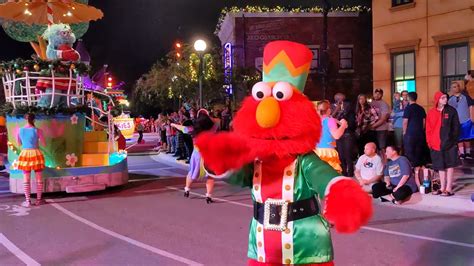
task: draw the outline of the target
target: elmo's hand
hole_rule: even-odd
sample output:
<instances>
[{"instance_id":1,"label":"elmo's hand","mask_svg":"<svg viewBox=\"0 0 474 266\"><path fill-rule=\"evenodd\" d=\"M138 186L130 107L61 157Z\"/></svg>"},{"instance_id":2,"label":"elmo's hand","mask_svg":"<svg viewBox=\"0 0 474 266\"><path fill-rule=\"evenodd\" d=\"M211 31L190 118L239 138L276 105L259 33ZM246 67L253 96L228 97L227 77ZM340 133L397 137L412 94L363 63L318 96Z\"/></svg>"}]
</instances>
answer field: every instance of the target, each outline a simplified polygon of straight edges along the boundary
<instances>
[{"instance_id":1,"label":"elmo's hand","mask_svg":"<svg viewBox=\"0 0 474 266\"><path fill-rule=\"evenodd\" d=\"M251 149L243 138L233 133L202 133L196 138L195 143L198 147L207 169L213 170L215 174L219 175L231 169L238 169L250 162L254 159L250 154Z\"/></svg>"},{"instance_id":2,"label":"elmo's hand","mask_svg":"<svg viewBox=\"0 0 474 266\"><path fill-rule=\"evenodd\" d=\"M371 199L367 193L363 191L357 183L353 180L344 178L338 181L330 186L328 195L325 198L325 217L330 223L334 224L337 231L343 233L351 233L357 231L362 226L366 224L372 215L372 206Z\"/></svg>"}]
</instances>

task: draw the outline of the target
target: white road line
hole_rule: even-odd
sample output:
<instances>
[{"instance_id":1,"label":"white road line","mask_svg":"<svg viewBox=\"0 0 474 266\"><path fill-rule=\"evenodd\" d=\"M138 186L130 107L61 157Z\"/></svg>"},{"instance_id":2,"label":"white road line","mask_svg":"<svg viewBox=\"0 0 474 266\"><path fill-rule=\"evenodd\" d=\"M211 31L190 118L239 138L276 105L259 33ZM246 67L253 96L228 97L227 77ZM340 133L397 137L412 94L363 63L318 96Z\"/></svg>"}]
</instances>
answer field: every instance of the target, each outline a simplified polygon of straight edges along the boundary
<instances>
[{"instance_id":1,"label":"white road line","mask_svg":"<svg viewBox=\"0 0 474 266\"><path fill-rule=\"evenodd\" d=\"M171 259L188 265L199 266L204 265L202 264L182 257L143 243L115 232L100 226L86 219L75 214L56 203L52 203L51 206L52 206L70 217L91 227L106 234L124 241L136 246L157 254Z\"/></svg>"},{"instance_id":2,"label":"white road line","mask_svg":"<svg viewBox=\"0 0 474 266\"><path fill-rule=\"evenodd\" d=\"M171 189L167 188L162 188L158 189L153 189L147 190L133 191L136 193L144 193L155 192L168 191Z\"/></svg>"},{"instance_id":3,"label":"white road line","mask_svg":"<svg viewBox=\"0 0 474 266\"><path fill-rule=\"evenodd\" d=\"M152 166L148 168L132 169L127 170L130 172L145 171L149 171L151 170L156 171L160 171L165 170L163 171L178 169L175 167L165 167L161 168L153 167Z\"/></svg>"},{"instance_id":4,"label":"white road line","mask_svg":"<svg viewBox=\"0 0 474 266\"><path fill-rule=\"evenodd\" d=\"M69 197L53 199L46 199L45 201L49 203L61 203L68 202L83 201L88 200L88 197L84 196L80 196L76 197Z\"/></svg>"},{"instance_id":5,"label":"white road line","mask_svg":"<svg viewBox=\"0 0 474 266\"><path fill-rule=\"evenodd\" d=\"M156 178L146 178L136 179L132 179L128 180L129 183L132 182L150 181L157 180L161 180L165 178L158 177Z\"/></svg>"},{"instance_id":6,"label":"white road line","mask_svg":"<svg viewBox=\"0 0 474 266\"><path fill-rule=\"evenodd\" d=\"M212 198L214 201L223 202L236 205L252 208L253 208L253 205L237 202L229 200L218 198L212 197ZM196 193L194 192L190 192L190 194L198 196L205 198L206 196L203 194ZM182 190L182 189L174 187L168 186L166 188L171 190L175 190L178 191Z\"/></svg>"},{"instance_id":7,"label":"white road line","mask_svg":"<svg viewBox=\"0 0 474 266\"><path fill-rule=\"evenodd\" d=\"M426 240L436 242L453 245L461 246L463 247L474 248L474 244L453 241L435 238L433 238L417 235L405 233L403 233L395 231L386 230L373 227L363 226L362 229L383 233L395 235L408 237L413 238ZM218 198L213 197L213 200L246 207L251 208L254 206L250 204L246 204L229 200ZM191 192L189 193L198 196L205 197L205 195L199 193ZM166 188L173 190L182 190L180 189L175 187L167 186Z\"/></svg>"},{"instance_id":8,"label":"white road line","mask_svg":"<svg viewBox=\"0 0 474 266\"><path fill-rule=\"evenodd\" d=\"M1 233L0 234L0 243L4 245L9 251L24 263L29 266L40 266L41 264L37 262L21 250L9 240L6 236Z\"/></svg>"},{"instance_id":9,"label":"white road line","mask_svg":"<svg viewBox=\"0 0 474 266\"><path fill-rule=\"evenodd\" d=\"M363 226L362 228L366 230L373 231L390 234L394 235L403 236L420 239L426 240L443 243L447 244L454 245L471 248L474 248L474 244L471 244L453 241L428 237L410 234L393 231L387 230L371 227Z\"/></svg>"}]
</instances>

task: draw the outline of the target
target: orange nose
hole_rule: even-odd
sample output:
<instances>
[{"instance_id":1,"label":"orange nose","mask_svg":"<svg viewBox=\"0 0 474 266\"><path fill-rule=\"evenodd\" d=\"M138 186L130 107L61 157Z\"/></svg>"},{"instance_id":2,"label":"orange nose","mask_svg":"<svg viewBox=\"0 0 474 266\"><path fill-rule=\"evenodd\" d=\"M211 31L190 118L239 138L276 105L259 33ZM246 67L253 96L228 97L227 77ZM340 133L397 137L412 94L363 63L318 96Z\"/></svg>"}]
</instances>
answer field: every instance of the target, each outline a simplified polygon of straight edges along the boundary
<instances>
[{"instance_id":1,"label":"orange nose","mask_svg":"<svg viewBox=\"0 0 474 266\"><path fill-rule=\"evenodd\" d=\"M279 121L280 117L280 109L278 101L274 98L272 97L268 97L263 100L258 104L256 114L256 120L259 126L263 128L271 128L277 125Z\"/></svg>"}]
</instances>

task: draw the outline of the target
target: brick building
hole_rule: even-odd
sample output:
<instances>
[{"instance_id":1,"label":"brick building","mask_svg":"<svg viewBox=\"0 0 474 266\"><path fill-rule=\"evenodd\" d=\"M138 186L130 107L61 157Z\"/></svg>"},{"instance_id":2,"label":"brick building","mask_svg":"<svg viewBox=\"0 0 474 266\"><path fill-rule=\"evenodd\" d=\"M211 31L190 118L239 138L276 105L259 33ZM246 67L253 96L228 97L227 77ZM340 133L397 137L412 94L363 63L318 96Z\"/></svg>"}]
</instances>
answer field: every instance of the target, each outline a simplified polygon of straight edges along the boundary
<instances>
[{"instance_id":1,"label":"brick building","mask_svg":"<svg viewBox=\"0 0 474 266\"><path fill-rule=\"evenodd\" d=\"M389 102L393 92L403 90L414 91L418 92L418 103L427 109L432 106L433 95L440 90L447 92L452 81L462 81L468 70L474 69L474 0L458 0L454 1L436 0L372 0L373 28L373 60L374 64L373 75L373 88L383 88L385 101Z\"/></svg>"},{"instance_id":2,"label":"brick building","mask_svg":"<svg viewBox=\"0 0 474 266\"><path fill-rule=\"evenodd\" d=\"M263 50L266 43L276 40L289 40L306 44L312 50L314 55L311 74L309 75L305 90L305 94L312 100L322 99L322 81L319 68L323 33L323 15L319 13L299 13L281 12L257 13L240 12L236 13L228 13L222 23L218 33L221 44L232 43L234 67L255 68L261 71ZM325 97L331 100L336 92L343 92L351 99L355 99L358 93L372 93L372 48L371 19L370 14L354 12L336 12L328 14L328 52L329 58L328 81L328 89Z\"/></svg>"}]
</instances>

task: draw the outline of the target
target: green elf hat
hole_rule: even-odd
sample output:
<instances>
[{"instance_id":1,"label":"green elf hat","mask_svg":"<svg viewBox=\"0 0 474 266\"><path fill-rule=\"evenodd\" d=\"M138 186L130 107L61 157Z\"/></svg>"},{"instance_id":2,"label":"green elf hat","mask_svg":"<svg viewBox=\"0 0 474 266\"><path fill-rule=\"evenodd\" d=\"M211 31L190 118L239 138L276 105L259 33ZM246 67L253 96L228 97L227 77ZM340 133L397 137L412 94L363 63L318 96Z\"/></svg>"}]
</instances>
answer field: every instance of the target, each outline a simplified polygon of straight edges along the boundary
<instances>
[{"instance_id":1,"label":"green elf hat","mask_svg":"<svg viewBox=\"0 0 474 266\"><path fill-rule=\"evenodd\" d=\"M263 66L263 82L272 82L285 81L291 84L301 92L303 92L310 68L313 55L311 51L304 45L299 43L287 41L275 41L267 44L264 49Z\"/></svg>"}]
</instances>

